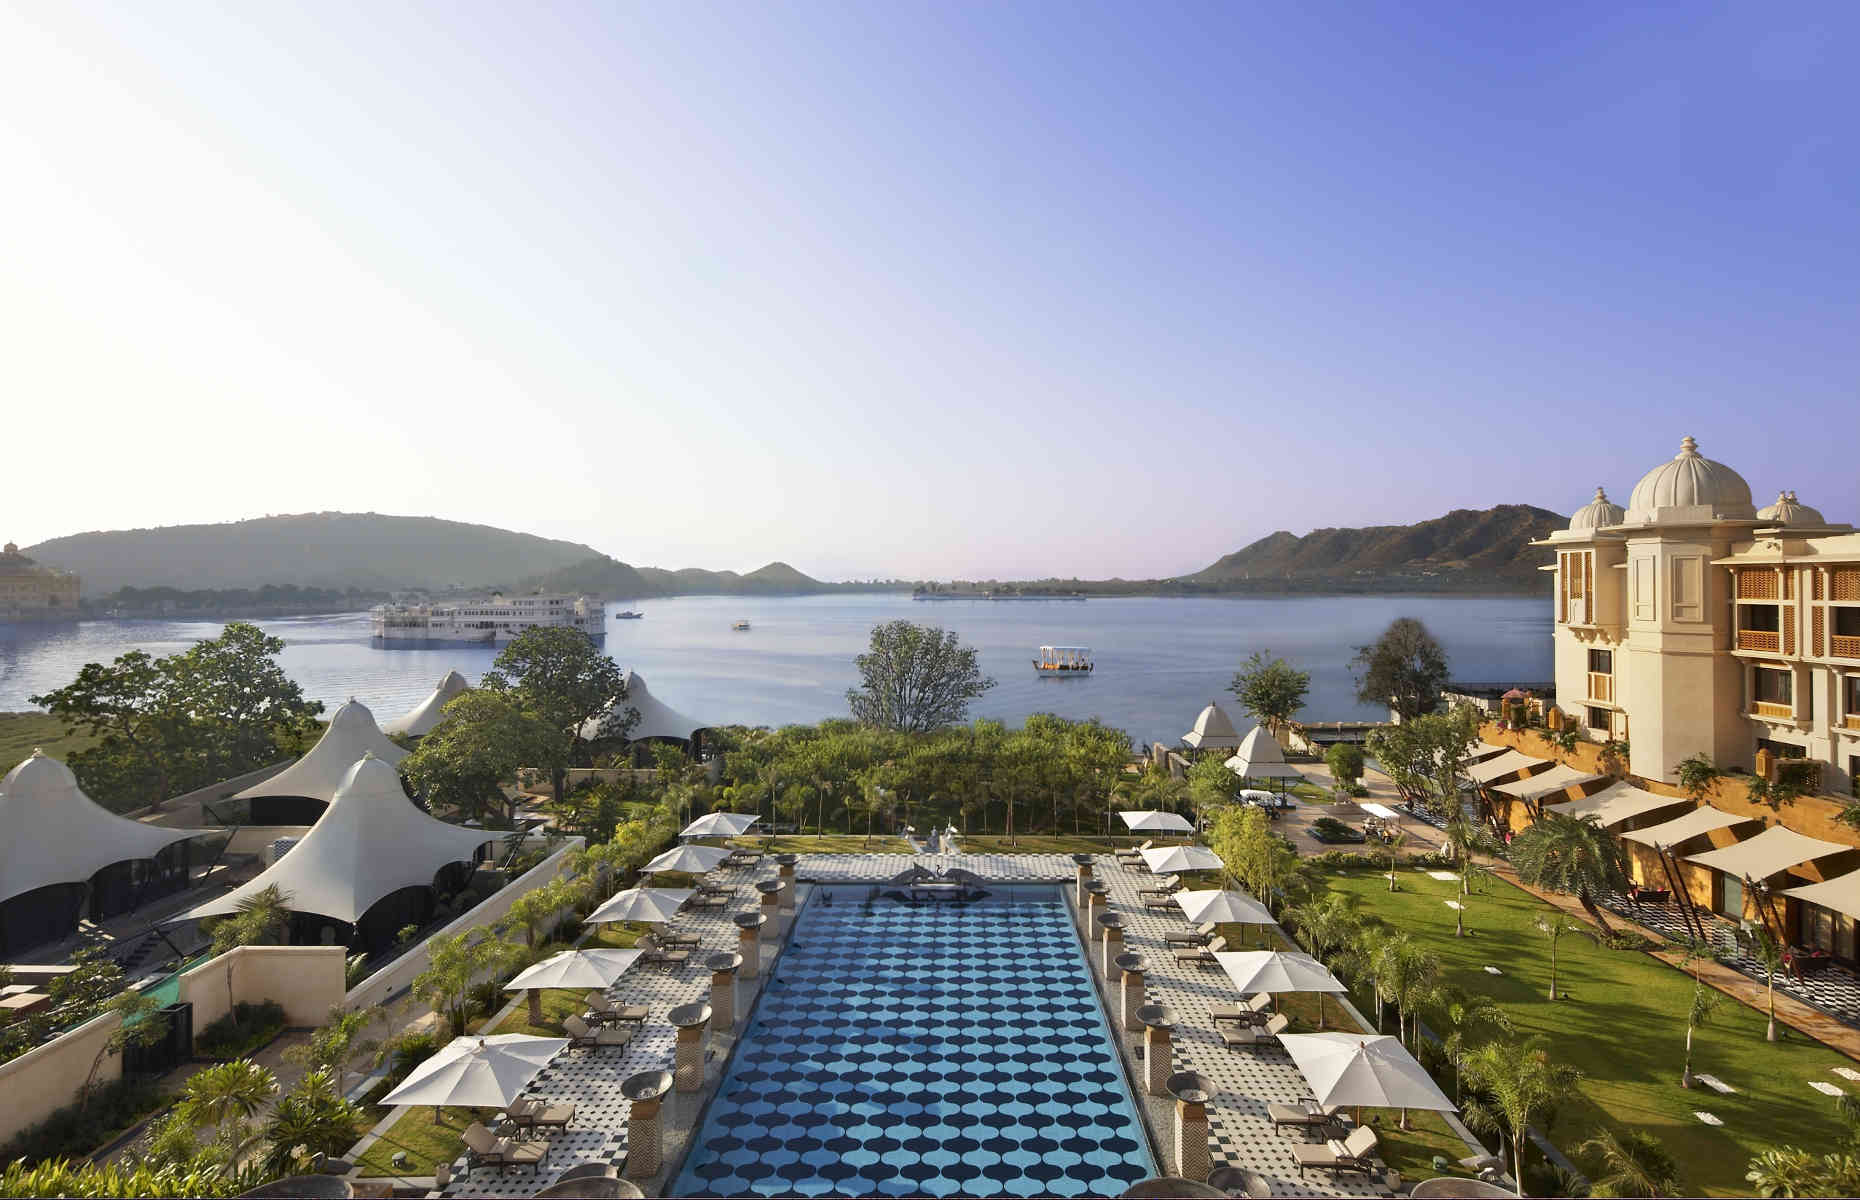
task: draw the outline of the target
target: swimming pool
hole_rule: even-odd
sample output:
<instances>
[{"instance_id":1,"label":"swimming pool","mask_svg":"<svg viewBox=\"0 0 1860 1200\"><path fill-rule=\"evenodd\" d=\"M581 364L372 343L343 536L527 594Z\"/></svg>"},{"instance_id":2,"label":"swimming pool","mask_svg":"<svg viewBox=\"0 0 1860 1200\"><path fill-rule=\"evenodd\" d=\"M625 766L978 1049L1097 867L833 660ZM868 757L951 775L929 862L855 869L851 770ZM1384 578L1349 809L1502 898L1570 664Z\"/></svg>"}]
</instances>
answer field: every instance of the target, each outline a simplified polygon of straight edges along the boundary
<instances>
[{"instance_id":1,"label":"swimming pool","mask_svg":"<svg viewBox=\"0 0 1860 1200\"><path fill-rule=\"evenodd\" d=\"M832 887L808 903L699 1129L693 1148L668 1195L1115 1195L1157 1173L1070 915L1056 887L992 887L989 898L970 904L875 902L865 911L866 888Z\"/></svg>"}]
</instances>

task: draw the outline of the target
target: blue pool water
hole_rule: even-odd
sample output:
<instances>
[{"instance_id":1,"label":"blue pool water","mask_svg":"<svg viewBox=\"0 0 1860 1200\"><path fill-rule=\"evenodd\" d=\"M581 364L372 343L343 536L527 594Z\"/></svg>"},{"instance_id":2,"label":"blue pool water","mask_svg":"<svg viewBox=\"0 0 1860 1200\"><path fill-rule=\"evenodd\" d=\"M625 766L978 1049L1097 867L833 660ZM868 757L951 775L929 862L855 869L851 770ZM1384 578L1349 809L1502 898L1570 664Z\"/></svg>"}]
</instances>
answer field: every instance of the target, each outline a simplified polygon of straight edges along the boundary
<instances>
[{"instance_id":1,"label":"blue pool water","mask_svg":"<svg viewBox=\"0 0 1860 1200\"><path fill-rule=\"evenodd\" d=\"M816 894L803 912L672 1189L672 1195L1115 1195L1156 1171L1070 916L1056 888L996 888L989 899L966 905L909 905L881 898L864 913L865 888L835 887L830 907Z\"/></svg>"}]
</instances>

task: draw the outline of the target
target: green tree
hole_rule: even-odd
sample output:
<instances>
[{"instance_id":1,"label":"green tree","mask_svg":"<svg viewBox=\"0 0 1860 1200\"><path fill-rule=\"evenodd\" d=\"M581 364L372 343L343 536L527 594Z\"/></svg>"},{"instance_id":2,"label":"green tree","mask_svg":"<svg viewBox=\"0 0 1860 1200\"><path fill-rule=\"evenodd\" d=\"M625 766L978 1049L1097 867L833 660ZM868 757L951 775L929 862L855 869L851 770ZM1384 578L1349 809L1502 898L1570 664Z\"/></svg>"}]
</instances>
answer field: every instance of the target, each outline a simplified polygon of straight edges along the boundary
<instances>
[{"instance_id":1,"label":"green tree","mask_svg":"<svg viewBox=\"0 0 1860 1200\"><path fill-rule=\"evenodd\" d=\"M1357 698L1361 703L1388 706L1402 722L1436 710L1449 673L1445 651L1419 620L1402 616L1391 623L1376 642L1360 647L1352 663L1357 682Z\"/></svg>"},{"instance_id":2,"label":"green tree","mask_svg":"<svg viewBox=\"0 0 1860 1200\"><path fill-rule=\"evenodd\" d=\"M1417 1040L1421 1008L1440 995L1442 969L1438 958L1403 933L1398 933L1384 941L1371 965L1376 985L1398 1009L1398 1036L1412 1049Z\"/></svg>"},{"instance_id":3,"label":"green tree","mask_svg":"<svg viewBox=\"0 0 1860 1200\"><path fill-rule=\"evenodd\" d=\"M105 1058L121 1054L130 1047L147 1048L160 1042L168 1036L169 1022L157 1001L141 992L125 989L109 999L103 1006L105 1012L116 1014L121 1021L99 1046L79 1093L79 1112L85 1111L94 1088L96 1076Z\"/></svg>"},{"instance_id":4,"label":"green tree","mask_svg":"<svg viewBox=\"0 0 1860 1200\"><path fill-rule=\"evenodd\" d=\"M867 652L856 657L861 685L845 693L853 718L863 725L916 734L965 721L969 706L996 683L981 672L976 648L963 646L954 632L898 619L873 627Z\"/></svg>"},{"instance_id":5,"label":"green tree","mask_svg":"<svg viewBox=\"0 0 1860 1200\"><path fill-rule=\"evenodd\" d=\"M214 1131L218 1159L229 1166L236 1163L254 1141L250 1123L278 1090L277 1078L269 1069L242 1058L204 1068L190 1076L184 1085L177 1108L195 1127L212 1127Z\"/></svg>"},{"instance_id":6,"label":"green tree","mask_svg":"<svg viewBox=\"0 0 1860 1200\"><path fill-rule=\"evenodd\" d=\"M1694 1078L1690 1070L1696 1031L1708 1024L1721 999L1721 994L1705 985L1701 975L1694 972L1694 988L1690 996L1687 1011L1686 1031L1682 1064L1681 1086L1687 1088L1692 1086Z\"/></svg>"},{"instance_id":7,"label":"green tree","mask_svg":"<svg viewBox=\"0 0 1860 1200\"><path fill-rule=\"evenodd\" d=\"M264 1160L268 1170L279 1175L300 1169L304 1156L320 1153L331 1157L340 1155L358 1138L363 1112L339 1093L336 1073L322 1066L305 1074L288 1094L279 1099L262 1135L269 1146Z\"/></svg>"},{"instance_id":8,"label":"green tree","mask_svg":"<svg viewBox=\"0 0 1860 1200\"><path fill-rule=\"evenodd\" d=\"M291 912L291 897L274 884L238 901L236 913L217 920L210 930L213 954L219 955L239 946L278 944L284 940Z\"/></svg>"},{"instance_id":9,"label":"green tree","mask_svg":"<svg viewBox=\"0 0 1860 1200\"><path fill-rule=\"evenodd\" d=\"M1627 856L1620 843L1591 817L1578 820L1551 813L1514 836L1510 848L1511 861L1521 882L1575 897L1604 934L1612 932L1597 903L1597 897L1624 891L1629 884Z\"/></svg>"},{"instance_id":10,"label":"green tree","mask_svg":"<svg viewBox=\"0 0 1860 1200\"><path fill-rule=\"evenodd\" d=\"M1338 955L1352 945L1362 925L1362 919L1357 909L1356 897L1350 894L1331 892L1320 898L1313 897L1287 909L1284 916L1293 925L1305 950L1328 967ZM1325 995L1321 991L1318 995L1318 1021L1320 1030L1325 1027Z\"/></svg>"},{"instance_id":11,"label":"green tree","mask_svg":"<svg viewBox=\"0 0 1860 1200\"><path fill-rule=\"evenodd\" d=\"M365 1036L369 1028L385 1019L387 1011L379 1005L352 1009L339 1004L330 1007L324 1024L314 1031L308 1041L291 1046L284 1053L285 1060L295 1064L331 1071L337 1092L344 1092L349 1064L357 1058L376 1054L381 1041Z\"/></svg>"},{"instance_id":12,"label":"green tree","mask_svg":"<svg viewBox=\"0 0 1860 1200\"><path fill-rule=\"evenodd\" d=\"M1463 1062L1475 1044L1473 1039L1482 1028L1510 1034L1514 1027L1505 1009L1490 995L1482 992L1468 992L1456 986L1443 989L1440 997L1441 1007L1447 1028L1443 1046L1447 1059L1454 1066L1456 1103L1463 1099Z\"/></svg>"},{"instance_id":13,"label":"green tree","mask_svg":"<svg viewBox=\"0 0 1860 1200\"><path fill-rule=\"evenodd\" d=\"M1601 1127L1577 1148L1579 1152L1591 1155L1599 1162L1599 1169L1593 1172L1590 1195L1600 1197L1663 1197L1678 1194L1678 1164L1656 1136L1641 1130L1628 1130L1619 1134L1607 1127Z\"/></svg>"},{"instance_id":14,"label":"green tree","mask_svg":"<svg viewBox=\"0 0 1860 1200\"><path fill-rule=\"evenodd\" d=\"M1681 760L1677 767L1677 777L1680 787L1697 803L1704 803L1709 792L1722 775L1708 754L1700 752Z\"/></svg>"},{"instance_id":15,"label":"green tree","mask_svg":"<svg viewBox=\"0 0 1860 1200\"><path fill-rule=\"evenodd\" d=\"M1336 785L1347 790L1360 785L1365 769L1365 756L1361 746L1350 742L1338 742L1328 749L1325 756L1326 766Z\"/></svg>"},{"instance_id":16,"label":"green tree","mask_svg":"<svg viewBox=\"0 0 1860 1200\"><path fill-rule=\"evenodd\" d=\"M1239 779L1224 763L1218 755L1209 755L1198 758L1192 762L1186 773L1188 795L1197 812L1204 815L1215 809L1232 802L1240 783Z\"/></svg>"},{"instance_id":17,"label":"green tree","mask_svg":"<svg viewBox=\"0 0 1860 1200\"><path fill-rule=\"evenodd\" d=\"M1557 984L1558 960L1558 944L1561 938L1569 934L1587 934L1587 926L1560 913L1541 914L1534 918L1533 926L1547 937L1550 953L1550 970L1548 1000L1555 1001L1559 999Z\"/></svg>"},{"instance_id":18,"label":"green tree","mask_svg":"<svg viewBox=\"0 0 1860 1200\"><path fill-rule=\"evenodd\" d=\"M472 989L481 977L495 977L514 966L523 954L523 949L478 930L443 936L436 936L429 941L429 962L426 970L415 978L411 986L413 995L446 1020L451 1036L464 1036L474 1012Z\"/></svg>"},{"instance_id":19,"label":"green tree","mask_svg":"<svg viewBox=\"0 0 1860 1200\"><path fill-rule=\"evenodd\" d=\"M1583 1075L1578 1069L1553 1062L1541 1037L1520 1045L1495 1041L1481 1045L1466 1055L1464 1068L1472 1083L1488 1091L1512 1146L1512 1173L1518 1195L1523 1196L1523 1155L1530 1123L1565 1100ZM1477 1117L1469 1111L1469 1125ZM1497 1132L1489 1127L1482 1132Z\"/></svg>"},{"instance_id":20,"label":"green tree","mask_svg":"<svg viewBox=\"0 0 1860 1200\"><path fill-rule=\"evenodd\" d=\"M1304 705L1310 687L1310 674L1296 669L1281 658L1268 658L1266 651L1255 651L1235 675L1229 687L1247 713L1274 732L1294 718Z\"/></svg>"},{"instance_id":21,"label":"green tree","mask_svg":"<svg viewBox=\"0 0 1860 1200\"><path fill-rule=\"evenodd\" d=\"M1758 925L1755 941L1752 948L1755 956L1764 965L1767 997L1767 1017L1766 1040L1772 1042L1779 1040L1775 1006L1775 988L1776 976L1783 968L1785 945L1774 936L1767 923Z\"/></svg>"},{"instance_id":22,"label":"green tree","mask_svg":"<svg viewBox=\"0 0 1860 1200\"><path fill-rule=\"evenodd\" d=\"M1746 1180L1752 1184L1755 1194L1768 1197L1860 1196L1860 1098L1844 1091L1834 1098L1835 1110L1847 1130L1837 1152L1824 1153L1819 1159L1806 1150L1791 1146L1772 1149L1752 1158L1748 1165Z\"/></svg>"},{"instance_id":23,"label":"green tree","mask_svg":"<svg viewBox=\"0 0 1860 1200\"><path fill-rule=\"evenodd\" d=\"M625 738L639 720L638 710L622 705L627 698L626 675L584 632L564 627L534 627L522 632L505 647L481 682L481 690L510 697L524 711L534 715L551 733L533 747L538 757L529 764L550 771L554 802L563 802L567 769L576 764L585 731L593 735L590 740Z\"/></svg>"},{"instance_id":24,"label":"green tree","mask_svg":"<svg viewBox=\"0 0 1860 1200\"><path fill-rule=\"evenodd\" d=\"M504 784L515 779L519 767L542 765L559 743L558 731L510 692L476 689L461 694L447 705L445 719L429 733L400 765L401 772L434 813L448 812L461 822L476 819L492 827L509 828L515 803L505 795ZM559 809L563 802L551 800L552 807Z\"/></svg>"}]
</instances>

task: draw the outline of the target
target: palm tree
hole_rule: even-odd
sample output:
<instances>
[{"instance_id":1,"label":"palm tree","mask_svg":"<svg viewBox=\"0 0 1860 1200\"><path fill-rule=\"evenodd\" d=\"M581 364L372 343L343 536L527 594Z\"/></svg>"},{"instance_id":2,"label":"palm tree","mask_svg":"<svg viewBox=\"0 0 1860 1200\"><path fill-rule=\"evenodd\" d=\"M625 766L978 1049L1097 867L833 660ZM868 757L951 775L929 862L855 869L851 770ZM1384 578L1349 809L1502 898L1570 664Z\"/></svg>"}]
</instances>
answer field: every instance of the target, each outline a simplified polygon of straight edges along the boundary
<instances>
[{"instance_id":1,"label":"palm tree","mask_svg":"<svg viewBox=\"0 0 1860 1200\"><path fill-rule=\"evenodd\" d=\"M1702 977L1694 973L1695 986L1688 1009L1684 1057L1682 1065L1681 1087L1692 1087L1693 1077L1690 1071L1695 1031L1707 1023L1721 998L1720 994L1704 985Z\"/></svg>"},{"instance_id":2,"label":"palm tree","mask_svg":"<svg viewBox=\"0 0 1860 1200\"><path fill-rule=\"evenodd\" d=\"M368 1027L386 1018L386 1009L381 1006L353 1009L335 1004L328 1012L326 1023L315 1031L308 1041L287 1048L284 1053L285 1060L301 1065L327 1069L334 1073L334 1085L339 1093L344 1089L348 1064L358 1057L373 1054L380 1048L380 1041L362 1037Z\"/></svg>"},{"instance_id":3,"label":"palm tree","mask_svg":"<svg viewBox=\"0 0 1860 1200\"><path fill-rule=\"evenodd\" d=\"M1555 1002L1559 997L1557 986L1558 942L1562 936L1574 933L1586 933L1586 926L1558 912L1553 914L1539 914L1533 921L1534 927L1548 937L1550 949L1550 974L1548 998Z\"/></svg>"},{"instance_id":4,"label":"palm tree","mask_svg":"<svg viewBox=\"0 0 1860 1200\"><path fill-rule=\"evenodd\" d=\"M1510 847L1511 860L1520 880L1527 884L1576 897L1604 934L1612 932L1595 898L1627 889L1629 878L1626 851L1593 817L1578 820L1553 814L1515 835Z\"/></svg>"},{"instance_id":5,"label":"palm tree","mask_svg":"<svg viewBox=\"0 0 1860 1200\"><path fill-rule=\"evenodd\" d=\"M280 1100L263 1133L269 1146L264 1164L270 1170L280 1175L292 1169L301 1151L338 1156L355 1141L362 1116L361 1110L338 1093L334 1077L328 1069L317 1069L306 1074L291 1092Z\"/></svg>"},{"instance_id":6,"label":"palm tree","mask_svg":"<svg viewBox=\"0 0 1860 1200\"><path fill-rule=\"evenodd\" d=\"M1483 1025L1507 1034L1513 1031L1513 1024L1503 1007L1487 993L1467 992L1454 986L1444 990L1441 997L1448 1032L1444 1042L1444 1050L1455 1071L1456 1102L1463 1098L1462 1064L1470 1048L1468 1042L1474 1032Z\"/></svg>"},{"instance_id":7,"label":"palm tree","mask_svg":"<svg viewBox=\"0 0 1860 1200\"><path fill-rule=\"evenodd\" d=\"M1342 893L1328 893L1321 899L1310 899L1287 910L1286 916L1294 925L1307 952L1328 966L1336 953L1350 944L1361 926L1361 919L1356 910L1357 900L1354 895ZM1318 994L1319 1029L1325 1028L1324 992Z\"/></svg>"},{"instance_id":8,"label":"palm tree","mask_svg":"<svg viewBox=\"0 0 1860 1200\"><path fill-rule=\"evenodd\" d=\"M1376 986L1398 1007L1398 1037L1412 1048L1419 1022L1419 1008L1439 994L1441 965L1435 956L1412 942L1407 934L1397 934L1386 941L1373 961Z\"/></svg>"},{"instance_id":9,"label":"palm tree","mask_svg":"<svg viewBox=\"0 0 1860 1200\"><path fill-rule=\"evenodd\" d=\"M1594 1154L1601 1168L1592 1178L1590 1195L1613 1197L1660 1197L1674 1195L1678 1190L1678 1167L1674 1158L1657 1138L1641 1130L1628 1130L1620 1134L1607 1127L1602 1127L1578 1147L1580 1152Z\"/></svg>"},{"instance_id":10,"label":"palm tree","mask_svg":"<svg viewBox=\"0 0 1860 1200\"><path fill-rule=\"evenodd\" d=\"M1489 1092L1501 1116L1512 1146L1513 1176L1518 1196L1524 1195L1522 1157L1530 1122L1566 1098L1583 1075L1579 1069L1550 1061L1545 1041L1539 1037L1521 1045L1498 1042L1485 1043L1466 1055L1464 1067L1475 1083Z\"/></svg>"},{"instance_id":11,"label":"palm tree","mask_svg":"<svg viewBox=\"0 0 1860 1200\"><path fill-rule=\"evenodd\" d=\"M1386 835L1386 846L1389 856L1388 891L1393 892L1397 890L1396 864L1398 851L1408 838L1404 832L1395 832Z\"/></svg>"},{"instance_id":12,"label":"palm tree","mask_svg":"<svg viewBox=\"0 0 1860 1200\"><path fill-rule=\"evenodd\" d=\"M177 1108L194 1126L211 1126L217 1129L217 1140L228 1166L234 1165L252 1142L247 1125L278 1091L277 1079L270 1070L247 1059L236 1059L202 1069L186 1080Z\"/></svg>"},{"instance_id":13,"label":"palm tree","mask_svg":"<svg viewBox=\"0 0 1860 1200\"><path fill-rule=\"evenodd\" d=\"M1768 1022L1765 1039L1773 1043L1779 1039L1775 1007L1775 988L1776 976L1783 964L1784 945L1771 933L1767 923L1758 927L1753 950L1764 966L1767 989Z\"/></svg>"}]
</instances>

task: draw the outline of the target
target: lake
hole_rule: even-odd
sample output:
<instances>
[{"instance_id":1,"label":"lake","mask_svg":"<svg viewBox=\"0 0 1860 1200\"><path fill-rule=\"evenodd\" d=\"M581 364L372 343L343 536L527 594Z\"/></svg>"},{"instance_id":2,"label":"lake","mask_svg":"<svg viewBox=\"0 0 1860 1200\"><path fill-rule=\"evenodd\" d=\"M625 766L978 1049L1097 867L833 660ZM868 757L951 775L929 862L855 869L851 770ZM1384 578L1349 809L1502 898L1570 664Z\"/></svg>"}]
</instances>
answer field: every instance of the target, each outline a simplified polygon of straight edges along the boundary
<instances>
[{"instance_id":1,"label":"lake","mask_svg":"<svg viewBox=\"0 0 1860 1200\"><path fill-rule=\"evenodd\" d=\"M1386 710L1355 703L1348 660L1397 616L1418 617L1447 648L1454 678L1471 681L1546 680L1552 677L1550 605L1536 596L1135 597L1066 602L914 601L905 593L796 597L685 597L636 602L645 619L608 622L607 653L645 678L656 697L706 722L779 725L845 715L844 691L855 683L854 657L864 649L873 624L898 618L945 626L979 649L983 668L998 681L973 712L1015 724L1032 712L1100 718L1141 740L1174 743L1209 699L1219 699L1237 721L1242 719L1226 688L1245 657L1264 649L1313 674L1306 720L1383 719ZM350 697L361 699L383 720L409 709L452 668L475 681L496 657L493 649L380 650L370 645L367 613L256 621L287 644L279 661L308 694L332 707ZM28 697L69 683L86 661L106 661L134 647L165 655L218 632L222 622L121 619L56 626L0 625L0 712L30 709ZM1093 647L1097 670L1080 678L1038 677L1031 664L1042 643ZM731 631L738 618L752 622L749 632Z\"/></svg>"}]
</instances>

